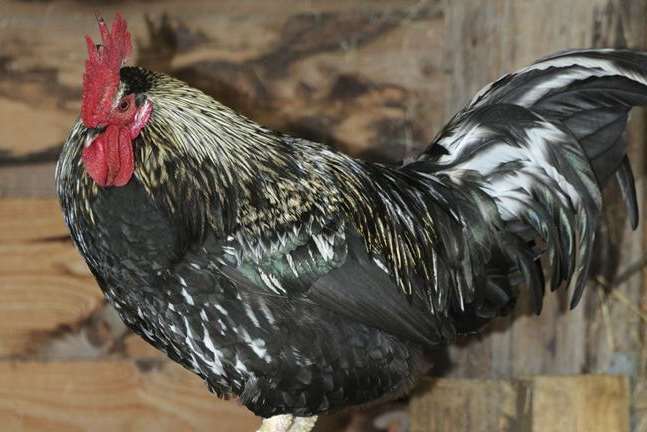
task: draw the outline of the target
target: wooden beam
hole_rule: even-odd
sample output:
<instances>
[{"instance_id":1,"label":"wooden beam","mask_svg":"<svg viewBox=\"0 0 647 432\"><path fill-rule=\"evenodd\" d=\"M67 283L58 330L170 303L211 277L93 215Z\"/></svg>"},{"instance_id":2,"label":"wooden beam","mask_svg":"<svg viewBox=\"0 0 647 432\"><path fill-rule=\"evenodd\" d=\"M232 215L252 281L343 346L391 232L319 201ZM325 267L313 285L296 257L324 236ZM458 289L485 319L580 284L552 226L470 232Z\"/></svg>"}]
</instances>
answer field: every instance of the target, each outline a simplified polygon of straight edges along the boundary
<instances>
[{"instance_id":1,"label":"wooden beam","mask_svg":"<svg viewBox=\"0 0 647 432\"><path fill-rule=\"evenodd\" d=\"M410 408L413 432L571 432L629 432L630 391L627 377L604 375L540 377L515 380L470 380L436 379L427 382L424 391L413 397Z\"/></svg>"}]
</instances>

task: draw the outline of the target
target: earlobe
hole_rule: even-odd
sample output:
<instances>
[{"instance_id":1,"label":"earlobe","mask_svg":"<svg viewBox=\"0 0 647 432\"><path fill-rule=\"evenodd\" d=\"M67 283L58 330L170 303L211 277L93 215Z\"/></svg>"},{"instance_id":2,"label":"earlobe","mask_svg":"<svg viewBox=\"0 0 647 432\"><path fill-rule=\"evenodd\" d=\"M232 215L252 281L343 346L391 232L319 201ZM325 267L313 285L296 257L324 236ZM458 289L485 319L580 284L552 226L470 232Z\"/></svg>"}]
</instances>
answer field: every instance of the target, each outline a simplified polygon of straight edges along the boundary
<instances>
[{"instance_id":1,"label":"earlobe","mask_svg":"<svg viewBox=\"0 0 647 432\"><path fill-rule=\"evenodd\" d=\"M142 106L146 100L147 98L145 94L141 93L140 93L135 96L135 103L138 108Z\"/></svg>"}]
</instances>

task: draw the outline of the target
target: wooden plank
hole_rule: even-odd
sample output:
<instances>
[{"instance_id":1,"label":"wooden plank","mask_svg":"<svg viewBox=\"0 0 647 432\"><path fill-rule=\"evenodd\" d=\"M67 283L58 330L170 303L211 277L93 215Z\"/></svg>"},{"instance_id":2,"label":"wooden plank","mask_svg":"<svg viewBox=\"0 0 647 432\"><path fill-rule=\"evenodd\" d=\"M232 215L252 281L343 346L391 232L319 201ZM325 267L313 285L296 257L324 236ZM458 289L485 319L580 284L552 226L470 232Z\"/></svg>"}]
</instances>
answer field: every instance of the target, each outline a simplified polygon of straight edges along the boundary
<instances>
[{"instance_id":1,"label":"wooden plank","mask_svg":"<svg viewBox=\"0 0 647 432\"><path fill-rule=\"evenodd\" d=\"M56 199L0 199L0 237L4 243L64 238L70 236L64 224L62 214Z\"/></svg>"},{"instance_id":2,"label":"wooden plank","mask_svg":"<svg viewBox=\"0 0 647 432\"><path fill-rule=\"evenodd\" d=\"M426 384L426 392L417 394L411 401L410 409L413 432L560 432L564 431L583 432L629 432L630 389L626 377L605 375L538 377L516 380L477 380L443 379L430 380Z\"/></svg>"},{"instance_id":3,"label":"wooden plank","mask_svg":"<svg viewBox=\"0 0 647 432\"><path fill-rule=\"evenodd\" d=\"M87 278L80 278L50 275L25 275L20 276L0 275L0 342L0 358L16 356L28 352L36 345L42 342L42 338L64 326L72 326L77 325L87 318L101 306L103 297L95 282Z\"/></svg>"},{"instance_id":4,"label":"wooden plank","mask_svg":"<svg viewBox=\"0 0 647 432\"><path fill-rule=\"evenodd\" d=\"M537 377L526 383L530 388L530 413L532 420L532 431L553 432L571 431L576 432L620 432L629 431L630 392L628 380L624 377L614 376L575 376L566 378L562 377Z\"/></svg>"},{"instance_id":5,"label":"wooden plank","mask_svg":"<svg viewBox=\"0 0 647 432\"><path fill-rule=\"evenodd\" d=\"M71 240L64 239L48 241L35 241L27 243L0 243L0 277L15 276L37 275L41 276L45 275L68 276L74 278L91 278L90 273L82 258L72 244Z\"/></svg>"},{"instance_id":6,"label":"wooden plank","mask_svg":"<svg viewBox=\"0 0 647 432\"><path fill-rule=\"evenodd\" d=\"M51 197L55 196L54 176L55 162L46 162L44 163L12 164L0 166L0 198L13 197Z\"/></svg>"},{"instance_id":7,"label":"wooden plank","mask_svg":"<svg viewBox=\"0 0 647 432\"><path fill-rule=\"evenodd\" d=\"M0 298L0 358L13 358L35 352L53 335L58 335L64 329L77 328L103 305L103 297L88 269L68 238L67 229L64 225L58 203L53 199L1 199L0 205Z\"/></svg>"},{"instance_id":8,"label":"wooden plank","mask_svg":"<svg viewBox=\"0 0 647 432\"><path fill-rule=\"evenodd\" d=\"M437 379L427 381L412 399L410 404L411 426L411 432L456 432L463 431L467 432L524 431L514 427L517 415L517 400L519 396L518 388L514 383L506 381L458 379Z\"/></svg>"},{"instance_id":9,"label":"wooden plank","mask_svg":"<svg viewBox=\"0 0 647 432\"><path fill-rule=\"evenodd\" d=\"M207 391L205 384L197 377L174 364L168 362L138 366L131 361L103 361L94 362L4 363L0 363L0 422L3 430L16 432L119 431L157 432L172 431L214 431L249 432L255 430L260 422L245 408L232 401L221 401Z\"/></svg>"}]
</instances>

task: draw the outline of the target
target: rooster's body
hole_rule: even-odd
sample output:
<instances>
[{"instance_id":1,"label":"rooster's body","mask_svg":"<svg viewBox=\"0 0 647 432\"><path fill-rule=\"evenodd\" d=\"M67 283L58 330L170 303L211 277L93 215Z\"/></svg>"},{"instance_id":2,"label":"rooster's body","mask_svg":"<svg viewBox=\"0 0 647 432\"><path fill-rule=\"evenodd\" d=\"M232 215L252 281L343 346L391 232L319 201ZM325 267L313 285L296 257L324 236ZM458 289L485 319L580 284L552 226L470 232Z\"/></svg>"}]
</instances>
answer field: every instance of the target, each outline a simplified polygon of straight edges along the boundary
<instances>
[{"instance_id":1,"label":"rooster's body","mask_svg":"<svg viewBox=\"0 0 647 432\"><path fill-rule=\"evenodd\" d=\"M306 417L349 406L396 397L407 391L424 368L423 353L461 333L473 332L514 305L520 285L529 287L539 311L545 282L539 259L545 254L551 265L550 286L572 285L575 305L586 281L601 204L601 188L614 176L620 183L635 227L637 211L632 174L626 157L623 136L629 108L647 103L647 56L631 51L569 51L543 60L484 89L447 127L426 153L397 168L361 162L316 143L277 134L259 126L178 80L136 67L122 67L106 91L85 72L83 118L74 126L57 167L58 190L67 223L74 239L105 294L131 328L177 362L201 375L216 394L237 396L253 412L265 418L284 414ZM105 65L116 34L127 35L119 17L111 34L102 26L105 47L94 61Z\"/></svg>"}]
</instances>

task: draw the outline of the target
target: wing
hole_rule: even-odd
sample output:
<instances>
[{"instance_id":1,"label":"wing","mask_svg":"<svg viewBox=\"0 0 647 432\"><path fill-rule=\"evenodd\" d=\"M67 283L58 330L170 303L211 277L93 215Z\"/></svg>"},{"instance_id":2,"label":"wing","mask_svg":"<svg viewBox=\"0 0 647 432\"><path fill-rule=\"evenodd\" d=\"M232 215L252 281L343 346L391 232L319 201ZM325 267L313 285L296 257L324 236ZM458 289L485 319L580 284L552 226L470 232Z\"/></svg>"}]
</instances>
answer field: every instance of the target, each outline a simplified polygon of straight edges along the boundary
<instances>
[{"instance_id":1,"label":"wing","mask_svg":"<svg viewBox=\"0 0 647 432\"><path fill-rule=\"evenodd\" d=\"M315 218L293 227L292 231L258 243L252 244L242 238L230 239L230 244L224 247L226 264L222 268L222 272L239 286L254 290L256 295L285 297L295 302L305 302L338 314L342 317L383 330L393 335L431 347L453 337L453 328L437 316L428 313L423 298L414 296L410 298L403 296L391 277L382 259L374 254L369 255L363 237L342 218L331 218L329 214L327 222L321 223Z\"/></svg>"},{"instance_id":2,"label":"wing","mask_svg":"<svg viewBox=\"0 0 647 432\"><path fill-rule=\"evenodd\" d=\"M575 306L581 297L589 272L592 250L601 207L601 189L614 175L623 193L633 228L637 226L638 214L633 177L626 153L625 130L629 111L634 106L647 104L647 55L631 51L611 50L580 50L563 52L544 59L518 72L505 76L482 90L465 109L456 115L424 155L402 168L415 172L455 189L480 191L474 205L483 210L494 204L496 213L481 211L481 217L490 233L487 249L494 251L497 258L481 263L483 273L498 276L488 277L486 283L475 282L450 286L455 298L477 299L481 290L509 290L508 285L523 282L532 289L539 312L543 295L544 277L540 259L545 254L551 264L551 286L569 285L573 291L571 306ZM456 207L458 214L465 211Z\"/></svg>"}]
</instances>

